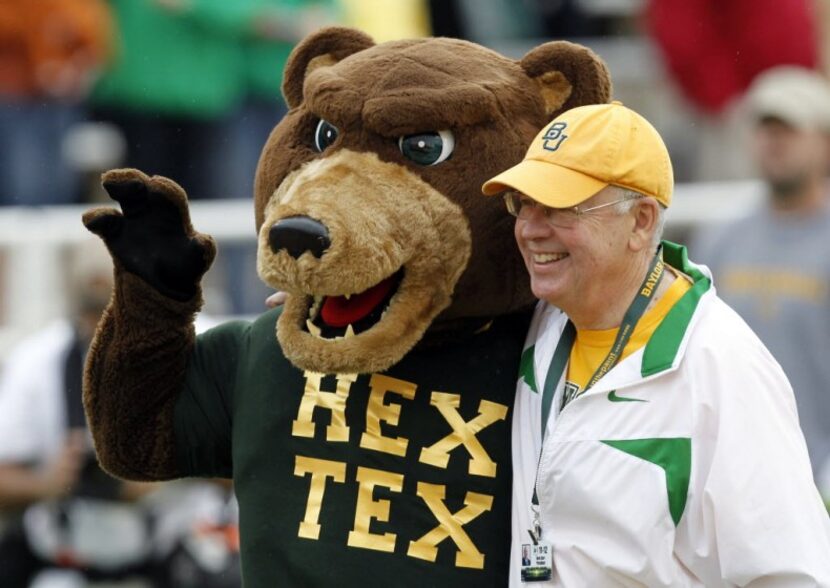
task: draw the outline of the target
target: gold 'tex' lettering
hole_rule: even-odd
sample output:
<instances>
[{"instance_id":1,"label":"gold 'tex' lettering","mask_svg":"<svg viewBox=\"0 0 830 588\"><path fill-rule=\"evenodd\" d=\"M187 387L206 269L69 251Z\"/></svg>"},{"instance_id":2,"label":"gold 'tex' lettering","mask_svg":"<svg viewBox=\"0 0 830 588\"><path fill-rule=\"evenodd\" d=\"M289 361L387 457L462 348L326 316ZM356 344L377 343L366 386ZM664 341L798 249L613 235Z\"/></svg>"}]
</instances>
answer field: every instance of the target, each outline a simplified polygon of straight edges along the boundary
<instances>
[{"instance_id":1,"label":"gold 'tex' lettering","mask_svg":"<svg viewBox=\"0 0 830 588\"><path fill-rule=\"evenodd\" d=\"M466 423L457 410L460 405L461 395L433 391L430 402L437 408L454 431L428 448L423 448L419 458L420 462L446 469L449 459L449 452L463 444L471 456L468 470L470 474L491 477L496 477L497 465L489 456L475 435L494 422L505 419L508 411L507 406L482 399L479 406L479 415Z\"/></svg>"},{"instance_id":2,"label":"gold 'tex' lettering","mask_svg":"<svg viewBox=\"0 0 830 588\"><path fill-rule=\"evenodd\" d=\"M346 466L344 463L301 456L296 456L294 475L303 477L307 474L312 474L304 520L299 524L298 537L317 540L319 536L321 527L318 522L325 491L327 478L331 478L336 482L341 483L345 481Z\"/></svg>"},{"instance_id":3,"label":"gold 'tex' lettering","mask_svg":"<svg viewBox=\"0 0 830 588\"><path fill-rule=\"evenodd\" d=\"M491 509L493 500L492 496L470 492L466 494L464 501L465 506L456 513L451 513L444 504L445 486L418 482L417 493L425 502L440 524L416 541L410 541L407 556L434 562L437 556L437 545L450 536L458 548L455 562L457 567L484 569L484 556L477 548L463 528L463 526L473 520L482 513Z\"/></svg>"},{"instance_id":4,"label":"gold 'tex' lettering","mask_svg":"<svg viewBox=\"0 0 830 588\"><path fill-rule=\"evenodd\" d=\"M359 485L354 527L349 533L347 544L352 547L357 547L393 553L395 546L396 534L392 533L375 534L370 531L370 526L373 519L384 522L389 522L390 500L375 500L373 495L375 486L384 486L395 492L401 492L404 475L363 467L358 467L357 474L357 481Z\"/></svg>"}]
</instances>

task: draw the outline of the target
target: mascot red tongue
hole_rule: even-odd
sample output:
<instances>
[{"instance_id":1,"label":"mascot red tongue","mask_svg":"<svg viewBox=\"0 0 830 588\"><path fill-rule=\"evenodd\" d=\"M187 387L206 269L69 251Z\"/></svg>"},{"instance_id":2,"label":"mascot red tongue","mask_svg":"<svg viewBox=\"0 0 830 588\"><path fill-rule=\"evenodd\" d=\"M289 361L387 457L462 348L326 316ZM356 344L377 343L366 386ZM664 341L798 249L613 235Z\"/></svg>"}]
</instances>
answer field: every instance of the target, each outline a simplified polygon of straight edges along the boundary
<instances>
[{"instance_id":1,"label":"mascot red tongue","mask_svg":"<svg viewBox=\"0 0 830 588\"><path fill-rule=\"evenodd\" d=\"M364 318L384 300L394 286L394 278L390 277L376 285L361 293L352 295L348 298L344 296L326 297L322 305L321 316L326 325L334 327L345 327Z\"/></svg>"}]
</instances>

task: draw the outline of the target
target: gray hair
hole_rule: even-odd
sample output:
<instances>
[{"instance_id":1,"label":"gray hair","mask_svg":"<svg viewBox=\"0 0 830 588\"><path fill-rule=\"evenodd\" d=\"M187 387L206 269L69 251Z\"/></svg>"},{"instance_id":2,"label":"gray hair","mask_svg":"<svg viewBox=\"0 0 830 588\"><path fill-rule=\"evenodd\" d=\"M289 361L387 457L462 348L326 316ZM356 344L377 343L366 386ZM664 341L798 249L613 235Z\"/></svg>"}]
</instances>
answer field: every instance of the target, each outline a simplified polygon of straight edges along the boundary
<instances>
[{"instance_id":1,"label":"gray hair","mask_svg":"<svg viewBox=\"0 0 830 588\"><path fill-rule=\"evenodd\" d=\"M625 188L619 187L621 201L615 207L615 211L619 214L625 214L630 212L637 200L641 198L652 198L636 191ZM652 239L652 246L656 249L662 238L665 226L665 211L666 207L661 203L658 202L658 214Z\"/></svg>"}]
</instances>

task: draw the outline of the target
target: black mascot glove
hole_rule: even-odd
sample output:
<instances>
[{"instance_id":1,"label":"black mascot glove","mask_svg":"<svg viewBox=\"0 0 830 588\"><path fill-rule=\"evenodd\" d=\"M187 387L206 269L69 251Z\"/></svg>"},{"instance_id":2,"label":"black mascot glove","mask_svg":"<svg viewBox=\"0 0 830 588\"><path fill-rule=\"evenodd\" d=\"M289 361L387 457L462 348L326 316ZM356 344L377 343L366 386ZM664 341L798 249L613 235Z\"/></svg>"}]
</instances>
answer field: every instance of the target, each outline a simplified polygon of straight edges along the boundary
<instances>
[{"instance_id":1,"label":"black mascot glove","mask_svg":"<svg viewBox=\"0 0 830 588\"><path fill-rule=\"evenodd\" d=\"M149 177L137 170L114 170L103 175L103 185L110 196L120 204L122 210L101 208L89 211L83 217L84 226L104 240L112 256L129 272L138 276L164 295L179 301L187 301L197 293L200 279L210 266L216 252L216 247L212 237L195 232L191 225L185 192L177 183L160 176Z\"/></svg>"}]
</instances>

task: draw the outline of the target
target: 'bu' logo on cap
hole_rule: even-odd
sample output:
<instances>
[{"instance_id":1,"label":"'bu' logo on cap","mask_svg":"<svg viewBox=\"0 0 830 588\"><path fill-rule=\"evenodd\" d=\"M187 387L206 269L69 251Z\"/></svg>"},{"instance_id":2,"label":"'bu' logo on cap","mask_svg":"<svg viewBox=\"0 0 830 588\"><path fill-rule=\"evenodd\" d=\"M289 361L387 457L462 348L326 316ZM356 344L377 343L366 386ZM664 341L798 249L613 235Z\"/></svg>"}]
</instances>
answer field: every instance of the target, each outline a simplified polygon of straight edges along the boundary
<instances>
[{"instance_id":1,"label":"'bu' logo on cap","mask_svg":"<svg viewBox=\"0 0 830 588\"><path fill-rule=\"evenodd\" d=\"M563 133L567 126L567 122L556 122L549 127L542 139L543 141L543 148L550 151L556 151L564 140L569 137Z\"/></svg>"}]
</instances>

